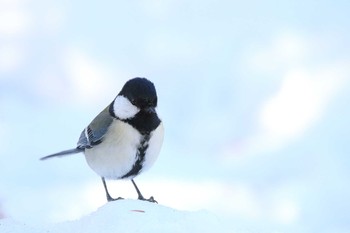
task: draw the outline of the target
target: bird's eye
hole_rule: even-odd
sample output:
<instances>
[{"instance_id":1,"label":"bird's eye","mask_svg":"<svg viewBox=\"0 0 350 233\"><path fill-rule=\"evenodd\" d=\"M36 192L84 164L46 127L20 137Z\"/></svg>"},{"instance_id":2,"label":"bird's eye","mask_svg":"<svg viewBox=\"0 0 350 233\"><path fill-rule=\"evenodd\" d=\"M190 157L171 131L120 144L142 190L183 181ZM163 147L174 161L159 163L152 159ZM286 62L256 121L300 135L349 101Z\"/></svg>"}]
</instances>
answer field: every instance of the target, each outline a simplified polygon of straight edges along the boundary
<instances>
[{"instance_id":1,"label":"bird's eye","mask_svg":"<svg viewBox=\"0 0 350 233\"><path fill-rule=\"evenodd\" d=\"M152 106L154 104L153 101L154 100L148 99L147 102L148 106Z\"/></svg>"},{"instance_id":2,"label":"bird's eye","mask_svg":"<svg viewBox=\"0 0 350 233\"><path fill-rule=\"evenodd\" d=\"M136 99L131 99L131 103L134 105L136 105Z\"/></svg>"}]
</instances>

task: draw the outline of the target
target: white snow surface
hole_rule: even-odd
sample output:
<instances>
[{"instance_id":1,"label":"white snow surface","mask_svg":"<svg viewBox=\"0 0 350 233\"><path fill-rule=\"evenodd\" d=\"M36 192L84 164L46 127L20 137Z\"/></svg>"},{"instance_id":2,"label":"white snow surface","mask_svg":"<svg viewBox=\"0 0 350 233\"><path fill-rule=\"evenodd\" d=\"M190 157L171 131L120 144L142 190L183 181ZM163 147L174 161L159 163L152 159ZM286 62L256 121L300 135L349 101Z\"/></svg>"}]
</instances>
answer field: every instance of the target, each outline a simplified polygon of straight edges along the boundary
<instances>
[{"instance_id":1,"label":"white snow surface","mask_svg":"<svg viewBox=\"0 0 350 233\"><path fill-rule=\"evenodd\" d=\"M101 207L94 212L77 220L40 226L31 226L24 223L17 222L10 218L0 220L0 233L20 233L24 232L29 233L74 233L78 232L91 233L108 233L112 232L125 233L177 233L192 232L190 233L223 232L224 227L220 220L213 214L204 210L191 212L177 210L157 204L151 203L146 201L130 200L121 200L110 202Z\"/></svg>"}]
</instances>

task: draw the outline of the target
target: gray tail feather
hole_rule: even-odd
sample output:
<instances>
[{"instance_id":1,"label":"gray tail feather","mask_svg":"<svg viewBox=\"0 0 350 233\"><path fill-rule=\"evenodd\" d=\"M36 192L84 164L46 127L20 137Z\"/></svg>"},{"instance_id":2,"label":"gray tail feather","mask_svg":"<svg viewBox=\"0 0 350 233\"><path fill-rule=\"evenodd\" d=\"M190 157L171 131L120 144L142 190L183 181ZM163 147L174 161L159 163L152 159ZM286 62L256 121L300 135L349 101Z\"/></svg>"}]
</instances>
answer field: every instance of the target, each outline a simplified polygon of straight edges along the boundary
<instances>
[{"instance_id":1,"label":"gray tail feather","mask_svg":"<svg viewBox=\"0 0 350 233\"><path fill-rule=\"evenodd\" d=\"M53 154L40 158L40 160L44 160L54 157L59 157L71 154L80 153L78 152L82 152L85 150L81 148L74 148L76 149L72 149L63 151Z\"/></svg>"}]
</instances>

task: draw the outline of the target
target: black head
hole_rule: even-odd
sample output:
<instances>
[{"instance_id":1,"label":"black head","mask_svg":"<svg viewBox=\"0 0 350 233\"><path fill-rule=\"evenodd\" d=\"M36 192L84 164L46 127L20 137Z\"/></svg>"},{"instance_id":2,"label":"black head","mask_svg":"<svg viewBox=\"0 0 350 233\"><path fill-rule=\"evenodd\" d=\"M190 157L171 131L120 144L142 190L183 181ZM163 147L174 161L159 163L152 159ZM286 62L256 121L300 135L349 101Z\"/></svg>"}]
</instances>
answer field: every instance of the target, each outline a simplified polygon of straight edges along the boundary
<instances>
[{"instance_id":1,"label":"black head","mask_svg":"<svg viewBox=\"0 0 350 233\"><path fill-rule=\"evenodd\" d=\"M125 85L109 107L109 113L114 117L127 123L131 125L135 128L142 134L148 134L158 127L161 121L158 117L155 109L157 105L157 96L154 84L145 78L134 78L125 83Z\"/></svg>"},{"instance_id":2,"label":"black head","mask_svg":"<svg viewBox=\"0 0 350 233\"><path fill-rule=\"evenodd\" d=\"M147 110L154 109L157 105L157 95L155 87L153 83L147 79L145 78L136 77L126 82L119 94L127 98L133 105L137 107L141 110Z\"/></svg>"}]
</instances>

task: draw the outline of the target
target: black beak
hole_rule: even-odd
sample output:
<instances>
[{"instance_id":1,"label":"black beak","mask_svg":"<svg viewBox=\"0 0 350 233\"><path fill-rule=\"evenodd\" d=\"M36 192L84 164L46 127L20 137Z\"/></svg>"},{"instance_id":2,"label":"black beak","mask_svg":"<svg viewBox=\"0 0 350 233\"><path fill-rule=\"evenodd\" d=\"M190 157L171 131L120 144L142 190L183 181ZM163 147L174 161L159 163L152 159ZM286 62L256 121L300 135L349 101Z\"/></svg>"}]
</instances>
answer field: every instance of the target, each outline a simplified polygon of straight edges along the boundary
<instances>
[{"instance_id":1,"label":"black beak","mask_svg":"<svg viewBox=\"0 0 350 233\"><path fill-rule=\"evenodd\" d=\"M144 110L148 113L156 113L155 107L146 107Z\"/></svg>"}]
</instances>

